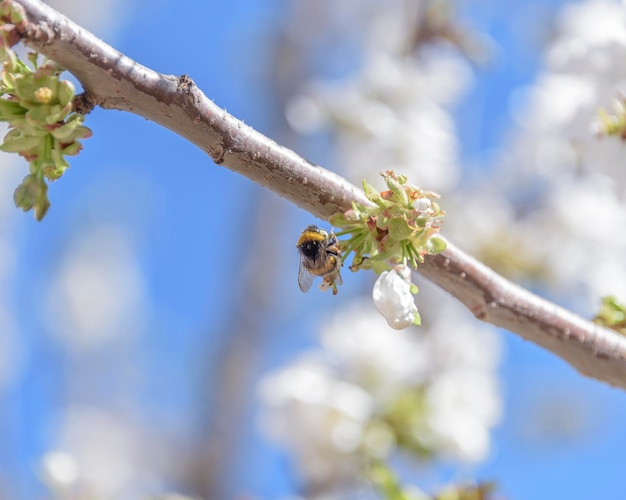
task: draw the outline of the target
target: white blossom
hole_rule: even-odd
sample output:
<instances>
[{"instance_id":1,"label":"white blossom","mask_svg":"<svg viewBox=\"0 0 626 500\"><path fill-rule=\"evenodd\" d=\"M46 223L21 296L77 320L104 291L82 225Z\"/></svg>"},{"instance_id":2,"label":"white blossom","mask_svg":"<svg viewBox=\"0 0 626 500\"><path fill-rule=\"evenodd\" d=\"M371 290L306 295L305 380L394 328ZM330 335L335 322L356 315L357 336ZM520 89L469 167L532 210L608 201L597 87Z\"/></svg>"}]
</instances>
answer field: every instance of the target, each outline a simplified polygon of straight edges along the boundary
<instances>
[{"instance_id":1,"label":"white blossom","mask_svg":"<svg viewBox=\"0 0 626 500\"><path fill-rule=\"evenodd\" d=\"M621 229L626 222L626 171L623 167L624 143L615 138L599 137L590 130L600 108L613 109L612 102L626 91L626 25L623 9L619 2L607 0L587 0L566 5L558 18L557 35L548 48L544 66L532 84L514 92L511 98L512 114L518 125L508 144L495 158L500 174L492 181L463 196L456 207L447 202L447 229L462 247L514 278L531 276L549 285L571 305L585 315L592 315L598 306L600 295L613 294L626 297L626 237ZM472 211L460 209L470 204Z\"/></svg>"},{"instance_id":2,"label":"white blossom","mask_svg":"<svg viewBox=\"0 0 626 500\"><path fill-rule=\"evenodd\" d=\"M398 330L406 328L413 324L418 312L411 289L411 271L406 265L397 265L392 270L381 273L374 285L372 295L374 303L377 309L385 318L388 324L393 328Z\"/></svg>"}]
</instances>

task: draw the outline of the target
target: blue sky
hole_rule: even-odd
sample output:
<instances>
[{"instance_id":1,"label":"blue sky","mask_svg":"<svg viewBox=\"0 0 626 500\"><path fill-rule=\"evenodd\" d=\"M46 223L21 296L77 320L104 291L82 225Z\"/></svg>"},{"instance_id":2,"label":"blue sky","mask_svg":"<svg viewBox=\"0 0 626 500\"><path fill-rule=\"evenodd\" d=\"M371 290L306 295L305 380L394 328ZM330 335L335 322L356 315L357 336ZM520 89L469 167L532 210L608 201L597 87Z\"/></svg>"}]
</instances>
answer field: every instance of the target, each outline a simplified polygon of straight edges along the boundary
<instances>
[{"instance_id":1,"label":"blue sky","mask_svg":"<svg viewBox=\"0 0 626 500\"><path fill-rule=\"evenodd\" d=\"M90 405L105 401L109 391L133 400L111 397L114 408L133 407L132 414L175 442L205 440L203 418L212 411L199 381L209 376L245 303L250 274L259 271L268 255L247 257L259 222L259 202L269 209L264 228L277 234L270 256L281 264L268 283L266 313L254 326L262 333L252 346L250 377L255 380L267 369L283 363L307 346L315 345L314 324L342 300L324 295L301 295L296 290L297 256L292 246L300 228L313 221L308 215L222 167L215 166L205 154L169 131L130 114L96 109L86 120L95 133L64 177L50 188L52 208L42 224L15 210L7 233L15 246L14 269L5 286L19 336L17 354L22 361L12 383L0 389L0 483L9 485L14 499L42 498L44 492L34 472L39 457L53 446L59 416L74 399ZM624 453L626 408L622 392L578 375L565 363L537 347L503 331L506 348L502 371L506 402L505 418L497 431L493 456L478 469L462 470L443 467L432 477L475 477L497 481L510 499L583 499L608 497L623 489L621 474ZM189 74L211 99L239 118L280 141L279 114L266 64L272 48L270 37L288 2L235 1L229 2L135 0L120 29L106 41L143 64L163 73ZM116 338L95 352L68 349L51 331L43 304L65 254L71 253L84 232L98 226L114 226L125 236L141 274L143 322L132 338ZM512 89L531 80L538 67L537 47L528 47L524 26L539 12L549 12L555 2L476 2L468 22L489 33L498 46L494 63L478 73L476 83L457 112L465 163L472 166L487 158L511 125L507 102ZM230 491L248 492L261 499L273 499L289 493L293 486L287 459L259 436L254 425L254 390L251 385L242 399L245 410ZM346 295L358 293L359 283L346 286ZM71 379L84 373L83 385ZM25 164L9 168L25 171Z\"/></svg>"}]
</instances>

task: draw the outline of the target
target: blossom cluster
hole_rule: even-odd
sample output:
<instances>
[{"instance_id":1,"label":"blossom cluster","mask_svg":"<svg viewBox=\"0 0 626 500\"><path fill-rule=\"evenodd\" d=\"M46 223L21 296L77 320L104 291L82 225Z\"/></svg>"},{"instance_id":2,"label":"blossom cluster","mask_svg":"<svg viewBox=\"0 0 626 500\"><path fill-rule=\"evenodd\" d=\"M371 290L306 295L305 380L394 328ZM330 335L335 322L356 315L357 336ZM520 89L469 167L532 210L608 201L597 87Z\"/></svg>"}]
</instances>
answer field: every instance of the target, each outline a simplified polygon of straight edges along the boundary
<instances>
[{"instance_id":1,"label":"blossom cluster","mask_svg":"<svg viewBox=\"0 0 626 500\"><path fill-rule=\"evenodd\" d=\"M532 278L567 298L567 302L590 317L599 306L601 296L626 297L626 234L621 230L626 224L626 171L623 167L624 146L621 141L597 135L597 112L626 93L626 28L623 4L608 0L589 0L564 6L556 24L557 34L548 48L543 68L533 84L516 91L511 101L512 112L518 126L496 157L494 182L468 193L460 207L472 205L472 213L458 209L450 199L448 209L448 229L465 249L512 277Z\"/></svg>"},{"instance_id":2,"label":"blossom cluster","mask_svg":"<svg viewBox=\"0 0 626 500\"><path fill-rule=\"evenodd\" d=\"M489 452L490 431L500 418L500 403L496 370L500 355L499 339L494 332L479 325L459 324L455 319L461 306L450 304L445 306L419 330L393 331L371 308L365 299L360 299L342 309L322 327L322 350L309 352L289 365L266 376L258 390L264 406L262 422L265 432L289 451L298 469L300 479L311 488L357 486L373 461L390 458L403 450L424 457L438 457L472 463L483 460Z\"/></svg>"},{"instance_id":3,"label":"blossom cluster","mask_svg":"<svg viewBox=\"0 0 626 500\"><path fill-rule=\"evenodd\" d=\"M382 176L388 189L381 193L367 183L363 183L365 194L372 205L365 206L353 201L353 208L343 213L335 214L331 219L332 224L341 228L339 236L350 235L349 239L339 242L344 253L343 259L354 253L350 270L372 269L380 274L373 291L374 303L381 314L386 318L389 325L396 329L406 328L412 324L420 325L421 320L412 297L418 290L411 280L411 268L416 269L427 254L435 254L444 250L446 245L444 240L437 236L444 214L437 202L438 195L421 189L408 183L406 177L387 170Z\"/></svg>"},{"instance_id":4,"label":"blossom cluster","mask_svg":"<svg viewBox=\"0 0 626 500\"><path fill-rule=\"evenodd\" d=\"M0 145L0 150L11 153L17 153L29 162L29 173L14 192L15 205L25 211L33 210L36 220L42 220L50 205L47 193L48 188L46 180L54 181L61 177L69 165L64 156L76 156L82 148L80 140L92 136L91 130L83 125L84 116L73 111L74 84L67 80L58 78L64 70L53 61L47 60L40 64L36 53L28 54L32 68L20 59L12 47L18 40L11 36L14 27L21 25L24 21L23 7L9 0L4 0L0 5L0 23L2 30L0 40L0 61L2 65L2 78L0 82L0 121L8 123L9 129Z\"/></svg>"}]
</instances>

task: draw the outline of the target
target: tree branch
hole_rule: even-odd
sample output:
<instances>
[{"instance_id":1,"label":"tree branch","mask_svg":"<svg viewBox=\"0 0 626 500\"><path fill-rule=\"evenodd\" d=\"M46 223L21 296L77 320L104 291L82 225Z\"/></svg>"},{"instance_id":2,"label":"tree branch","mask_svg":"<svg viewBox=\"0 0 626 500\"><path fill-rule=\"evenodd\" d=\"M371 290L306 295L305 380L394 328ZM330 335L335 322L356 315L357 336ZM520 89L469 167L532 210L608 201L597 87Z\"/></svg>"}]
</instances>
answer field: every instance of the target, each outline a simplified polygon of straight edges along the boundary
<instances>
[{"instance_id":1,"label":"tree branch","mask_svg":"<svg viewBox=\"0 0 626 500\"><path fill-rule=\"evenodd\" d=\"M23 42L68 69L84 87L83 105L95 104L107 109L129 111L164 126L193 143L207 153L213 161L245 176L285 198L316 216L325 219L337 212L349 209L353 200L363 204L368 203L362 191L335 174L308 162L294 152L279 145L221 109L205 96L188 76L176 77L157 73L125 56L38 0L14 0L25 8L28 20L19 31ZM568 362L583 374L626 389L626 338L615 332L600 327L511 283L448 242L447 251L428 259L419 269L422 274L458 299L479 319L507 329L551 351Z\"/></svg>"}]
</instances>

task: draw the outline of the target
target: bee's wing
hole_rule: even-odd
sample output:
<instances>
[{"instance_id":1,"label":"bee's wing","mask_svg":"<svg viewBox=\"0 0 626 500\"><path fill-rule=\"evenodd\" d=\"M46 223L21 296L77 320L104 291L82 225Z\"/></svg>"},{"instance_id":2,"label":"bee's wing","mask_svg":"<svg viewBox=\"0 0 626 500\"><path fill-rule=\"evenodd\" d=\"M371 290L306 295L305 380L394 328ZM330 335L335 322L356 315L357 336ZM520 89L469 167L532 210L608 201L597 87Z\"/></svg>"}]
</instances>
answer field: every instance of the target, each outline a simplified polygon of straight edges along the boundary
<instances>
[{"instance_id":1,"label":"bee's wing","mask_svg":"<svg viewBox=\"0 0 626 500\"><path fill-rule=\"evenodd\" d=\"M303 263L303 257L301 257L298 275L298 281L299 287L302 292L307 292L311 288L313 281L314 277L306 268Z\"/></svg>"},{"instance_id":2,"label":"bee's wing","mask_svg":"<svg viewBox=\"0 0 626 500\"><path fill-rule=\"evenodd\" d=\"M343 280L342 278L339 270L337 270L335 281L335 282L337 285L341 285L343 284Z\"/></svg>"}]
</instances>

